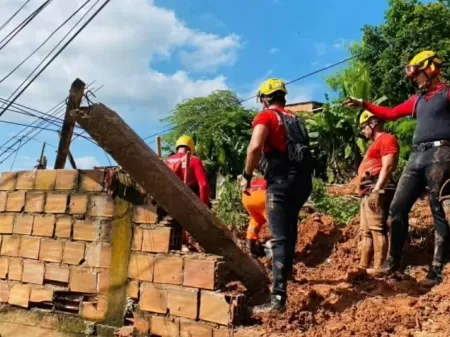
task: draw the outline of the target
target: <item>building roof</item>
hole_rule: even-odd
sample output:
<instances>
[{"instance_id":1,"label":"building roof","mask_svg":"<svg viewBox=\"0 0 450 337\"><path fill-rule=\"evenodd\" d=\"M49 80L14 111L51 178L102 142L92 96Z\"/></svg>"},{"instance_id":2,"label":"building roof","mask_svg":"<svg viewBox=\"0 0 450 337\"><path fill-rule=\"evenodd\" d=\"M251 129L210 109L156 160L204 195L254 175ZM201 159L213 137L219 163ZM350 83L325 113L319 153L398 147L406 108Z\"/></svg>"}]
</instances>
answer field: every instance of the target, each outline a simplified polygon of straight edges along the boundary
<instances>
[{"instance_id":1,"label":"building roof","mask_svg":"<svg viewBox=\"0 0 450 337\"><path fill-rule=\"evenodd\" d=\"M285 105L286 107L300 105L305 105L310 104L319 106L323 106L324 103L323 103L316 101L305 101L303 102L299 102L287 104Z\"/></svg>"}]
</instances>

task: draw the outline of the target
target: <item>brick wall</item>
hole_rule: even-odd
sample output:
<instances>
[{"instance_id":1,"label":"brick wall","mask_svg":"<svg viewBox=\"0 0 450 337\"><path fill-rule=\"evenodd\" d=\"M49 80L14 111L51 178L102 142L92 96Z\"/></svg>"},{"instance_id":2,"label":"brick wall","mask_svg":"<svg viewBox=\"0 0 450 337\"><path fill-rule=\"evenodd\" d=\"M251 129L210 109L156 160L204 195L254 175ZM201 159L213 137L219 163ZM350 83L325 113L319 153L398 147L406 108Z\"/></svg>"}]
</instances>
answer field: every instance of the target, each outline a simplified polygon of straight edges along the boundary
<instances>
[{"instance_id":1,"label":"brick wall","mask_svg":"<svg viewBox=\"0 0 450 337\"><path fill-rule=\"evenodd\" d=\"M115 211L115 202L105 190L103 170L43 170L38 171L2 173L0 185L0 303L27 309L36 308L69 313L91 321L104 322L110 312L118 310L107 306L118 287L109 280L117 278L121 268L115 268L111 257L125 254L113 242L115 220L118 216ZM169 216L162 217L156 206L149 204L139 205L130 205L129 214L130 240L128 266L125 270L126 285L121 285L127 300L122 309L124 322L131 316L135 316L135 326L143 333L148 332L156 336L188 336L211 337L224 336L227 332L226 327L234 324L242 313L243 299L241 295L231 295L218 291L224 281L221 277L226 271L226 265L220 257L206 254L181 253L181 230Z\"/></svg>"}]
</instances>

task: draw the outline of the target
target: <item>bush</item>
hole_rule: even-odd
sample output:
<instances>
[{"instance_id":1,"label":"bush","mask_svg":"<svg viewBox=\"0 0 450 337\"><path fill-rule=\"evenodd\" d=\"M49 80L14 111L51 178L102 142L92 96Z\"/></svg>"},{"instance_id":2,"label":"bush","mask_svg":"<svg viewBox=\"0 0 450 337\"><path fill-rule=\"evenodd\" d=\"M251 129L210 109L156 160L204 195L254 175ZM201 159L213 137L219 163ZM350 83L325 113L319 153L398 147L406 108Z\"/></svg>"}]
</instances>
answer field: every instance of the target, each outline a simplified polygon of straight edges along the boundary
<instances>
[{"instance_id":1,"label":"bush","mask_svg":"<svg viewBox=\"0 0 450 337\"><path fill-rule=\"evenodd\" d=\"M236 180L229 176L226 176L219 186L217 200L216 204L213 207L213 211L223 224L230 227L234 230L240 231L247 227L248 223L248 216L242 204L239 186Z\"/></svg>"},{"instance_id":2,"label":"bush","mask_svg":"<svg viewBox=\"0 0 450 337\"><path fill-rule=\"evenodd\" d=\"M319 179L313 179L313 188L311 198L316 210L321 213L329 215L333 217L337 224L345 225L359 213L359 200L353 197L341 196L343 197L328 197L325 183Z\"/></svg>"}]
</instances>

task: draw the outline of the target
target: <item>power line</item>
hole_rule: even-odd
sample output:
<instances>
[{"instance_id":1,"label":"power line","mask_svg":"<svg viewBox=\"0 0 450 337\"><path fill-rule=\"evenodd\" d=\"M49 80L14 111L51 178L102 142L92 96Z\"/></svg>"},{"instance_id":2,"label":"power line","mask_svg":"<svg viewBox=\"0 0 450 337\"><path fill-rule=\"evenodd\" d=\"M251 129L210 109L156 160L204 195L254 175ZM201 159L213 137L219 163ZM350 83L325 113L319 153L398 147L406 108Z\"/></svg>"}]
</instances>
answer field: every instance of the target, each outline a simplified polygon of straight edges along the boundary
<instances>
[{"instance_id":1,"label":"power line","mask_svg":"<svg viewBox=\"0 0 450 337\"><path fill-rule=\"evenodd\" d=\"M74 12L62 23L38 46L35 50L20 63L4 77L0 80L0 84L1 83L14 73L17 70L28 60L39 50L57 33L60 29L86 6L92 0L88 0L83 4Z\"/></svg>"},{"instance_id":2,"label":"power line","mask_svg":"<svg viewBox=\"0 0 450 337\"><path fill-rule=\"evenodd\" d=\"M2 31L17 14L32 0L27 0L11 17L0 26L0 31Z\"/></svg>"},{"instance_id":3,"label":"power line","mask_svg":"<svg viewBox=\"0 0 450 337\"><path fill-rule=\"evenodd\" d=\"M4 38L0 41L0 43L2 43L6 40L7 40L1 47L0 45L0 50L1 50L8 45L10 41L20 33L37 15L54 0L47 0L39 7L33 12L23 21Z\"/></svg>"},{"instance_id":4,"label":"power line","mask_svg":"<svg viewBox=\"0 0 450 337\"><path fill-rule=\"evenodd\" d=\"M0 113L1 117L11 105L17 100L36 79L62 52L84 29L100 12L111 0L106 0L82 26L78 30L60 49L48 62L27 84L8 104ZM10 99L14 93L8 98ZM21 85L26 81L25 80Z\"/></svg>"}]
</instances>

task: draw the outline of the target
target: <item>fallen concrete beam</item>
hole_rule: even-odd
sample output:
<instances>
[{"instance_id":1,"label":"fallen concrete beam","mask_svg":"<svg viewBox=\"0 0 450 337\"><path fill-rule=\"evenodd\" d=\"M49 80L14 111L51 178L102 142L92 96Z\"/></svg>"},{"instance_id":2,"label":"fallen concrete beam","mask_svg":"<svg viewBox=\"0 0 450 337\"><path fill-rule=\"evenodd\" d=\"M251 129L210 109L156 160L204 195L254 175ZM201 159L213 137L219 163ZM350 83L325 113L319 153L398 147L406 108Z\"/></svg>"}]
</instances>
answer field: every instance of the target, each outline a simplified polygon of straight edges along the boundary
<instances>
[{"instance_id":1,"label":"fallen concrete beam","mask_svg":"<svg viewBox=\"0 0 450 337\"><path fill-rule=\"evenodd\" d=\"M262 265L239 248L234 234L224 226L218 220L191 190L180 180L136 133L126 124L118 114L99 102L88 109L78 109L71 112L76 121L104 150L110 154L123 169L129 173L131 177L147 191L151 197L173 217L207 252L222 256L228 261L231 269L242 282L250 293L259 293L266 288L269 280Z\"/></svg>"}]
</instances>

